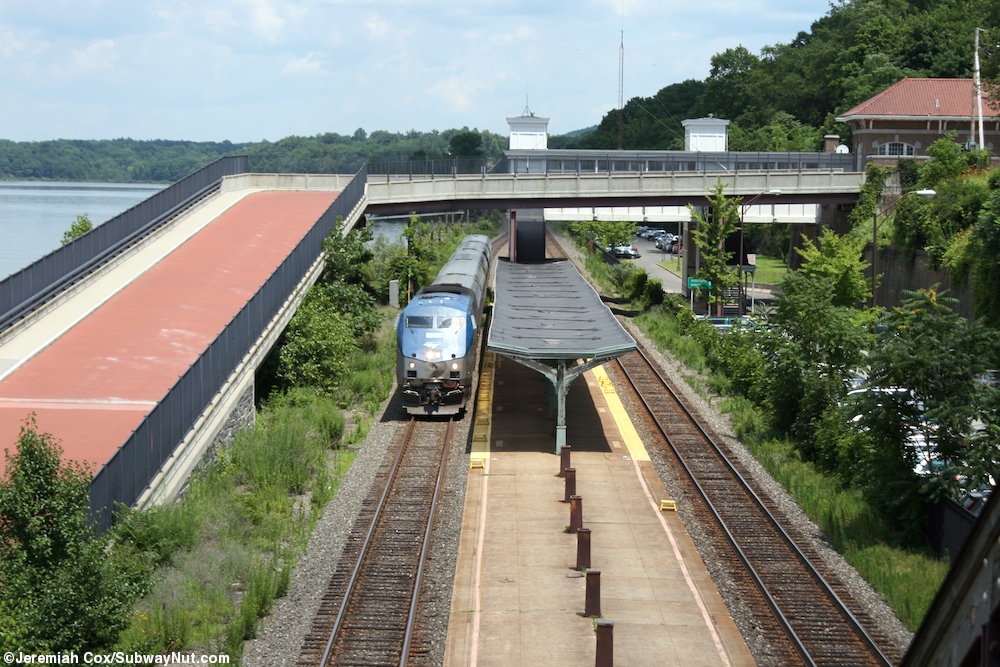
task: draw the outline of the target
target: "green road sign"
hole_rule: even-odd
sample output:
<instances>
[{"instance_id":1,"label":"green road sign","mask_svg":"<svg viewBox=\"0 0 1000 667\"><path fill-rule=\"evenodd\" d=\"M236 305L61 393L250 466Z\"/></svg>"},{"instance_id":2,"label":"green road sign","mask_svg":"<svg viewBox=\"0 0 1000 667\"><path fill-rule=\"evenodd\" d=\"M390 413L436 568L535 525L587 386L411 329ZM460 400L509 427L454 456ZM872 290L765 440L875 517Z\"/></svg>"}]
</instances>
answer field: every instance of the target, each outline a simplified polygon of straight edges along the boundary
<instances>
[{"instance_id":1,"label":"green road sign","mask_svg":"<svg viewBox=\"0 0 1000 667\"><path fill-rule=\"evenodd\" d=\"M712 285L711 281L700 279L688 277L687 284L689 289L700 289L704 288L711 289Z\"/></svg>"}]
</instances>

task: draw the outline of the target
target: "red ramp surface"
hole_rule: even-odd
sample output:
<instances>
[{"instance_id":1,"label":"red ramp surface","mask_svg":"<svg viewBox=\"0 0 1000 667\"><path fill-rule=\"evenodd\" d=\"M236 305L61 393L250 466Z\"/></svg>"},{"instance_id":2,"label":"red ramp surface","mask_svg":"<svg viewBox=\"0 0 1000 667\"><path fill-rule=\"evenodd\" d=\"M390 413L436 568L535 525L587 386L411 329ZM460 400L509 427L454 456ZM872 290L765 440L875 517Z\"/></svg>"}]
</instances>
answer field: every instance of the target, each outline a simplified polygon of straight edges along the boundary
<instances>
[{"instance_id":1,"label":"red ramp surface","mask_svg":"<svg viewBox=\"0 0 1000 667\"><path fill-rule=\"evenodd\" d=\"M92 463L95 474L264 283L337 197L337 192L270 191L249 194L59 338L0 382L0 448L14 450L20 429L29 414L35 413L39 430L54 435L64 449L64 458ZM5 460L0 460L0 476L5 468Z\"/></svg>"}]
</instances>

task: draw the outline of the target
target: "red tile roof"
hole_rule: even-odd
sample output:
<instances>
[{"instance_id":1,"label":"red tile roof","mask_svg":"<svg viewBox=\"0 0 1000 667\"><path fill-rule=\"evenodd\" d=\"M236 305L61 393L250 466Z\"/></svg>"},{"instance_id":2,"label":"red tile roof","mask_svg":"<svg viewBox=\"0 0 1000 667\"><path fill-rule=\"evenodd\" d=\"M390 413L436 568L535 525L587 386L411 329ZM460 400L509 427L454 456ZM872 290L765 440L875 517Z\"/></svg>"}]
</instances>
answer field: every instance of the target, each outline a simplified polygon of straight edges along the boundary
<instances>
[{"instance_id":1,"label":"red tile roof","mask_svg":"<svg viewBox=\"0 0 1000 667\"><path fill-rule=\"evenodd\" d=\"M905 78L872 98L839 115L837 120L849 120L853 117L871 117L876 116L909 117L971 118L978 113L973 80L948 78ZM983 104L983 117L1000 117L1000 103L988 99L984 93Z\"/></svg>"}]
</instances>

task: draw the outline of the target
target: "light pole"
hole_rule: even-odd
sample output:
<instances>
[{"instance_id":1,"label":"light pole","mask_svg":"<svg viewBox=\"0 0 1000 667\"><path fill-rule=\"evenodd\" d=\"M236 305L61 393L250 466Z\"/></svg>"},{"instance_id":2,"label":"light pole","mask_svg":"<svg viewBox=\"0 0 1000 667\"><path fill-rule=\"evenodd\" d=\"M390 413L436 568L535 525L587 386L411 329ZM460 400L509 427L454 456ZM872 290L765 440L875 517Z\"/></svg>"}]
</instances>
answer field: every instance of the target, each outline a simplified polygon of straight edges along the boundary
<instances>
[{"instance_id":1,"label":"light pole","mask_svg":"<svg viewBox=\"0 0 1000 667\"><path fill-rule=\"evenodd\" d=\"M741 204L740 227L740 238L738 264L738 305L737 312L740 317L744 314L744 301L745 303L743 272L744 260L744 229L746 212L749 208L753 204L764 195L770 195L777 196L781 194L781 189L770 189L756 195L747 202Z\"/></svg>"},{"instance_id":2,"label":"light pole","mask_svg":"<svg viewBox=\"0 0 1000 667\"><path fill-rule=\"evenodd\" d=\"M873 237L872 260L871 266L872 272L871 282L872 286L872 308L876 308L877 256L878 251L877 244L877 233L880 225L879 218L881 215L883 223L889 217L902 200L909 196L914 194L926 198L932 198L936 195L936 191L932 189L925 189L905 193L898 199L881 211L879 211L877 205L873 214Z\"/></svg>"}]
</instances>

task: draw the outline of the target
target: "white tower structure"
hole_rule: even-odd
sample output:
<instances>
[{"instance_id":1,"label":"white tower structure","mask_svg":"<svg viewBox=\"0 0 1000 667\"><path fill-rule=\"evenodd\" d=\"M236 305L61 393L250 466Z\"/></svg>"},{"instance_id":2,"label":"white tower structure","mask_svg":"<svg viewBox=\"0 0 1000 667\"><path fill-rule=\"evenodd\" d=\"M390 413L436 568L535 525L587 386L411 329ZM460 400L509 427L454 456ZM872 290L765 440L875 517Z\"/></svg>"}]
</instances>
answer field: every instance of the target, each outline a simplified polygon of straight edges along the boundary
<instances>
[{"instance_id":1,"label":"white tower structure","mask_svg":"<svg viewBox=\"0 0 1000 667\"><path fill-rule=\"evenodd\" d=\"M507 117L510 132L509 139L509 150L547 150L547 129L549 118L536 117L526 106L521 116L513 117Z\"/></svg>"},{"instance_id":2,"label":"white tower structure","mask_svg":"<svg viewBox=\"0 0 1000 667\"><path fill-rule=\"evenodd\" d=\"M730 121L711 117L683 120L682 124L685 129L685 151L700 152L724 152L728 150L728 144L727 127Z\"/></svg>"}]
</instances>

